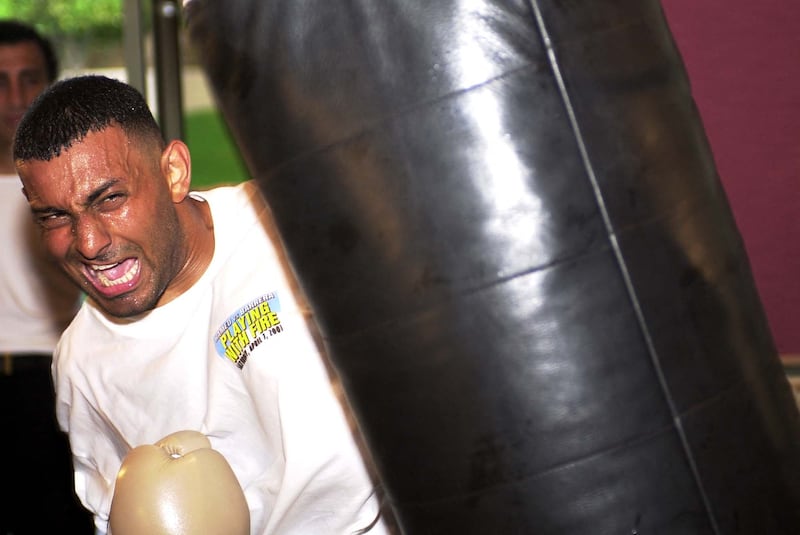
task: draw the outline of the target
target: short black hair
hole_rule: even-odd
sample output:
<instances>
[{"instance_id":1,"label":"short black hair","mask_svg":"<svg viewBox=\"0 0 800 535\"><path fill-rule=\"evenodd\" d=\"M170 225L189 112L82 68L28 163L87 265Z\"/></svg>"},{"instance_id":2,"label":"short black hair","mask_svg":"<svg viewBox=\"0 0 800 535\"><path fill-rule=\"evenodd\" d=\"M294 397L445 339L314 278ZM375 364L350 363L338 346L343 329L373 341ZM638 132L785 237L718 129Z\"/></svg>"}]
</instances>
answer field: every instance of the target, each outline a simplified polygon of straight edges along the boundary
<instances>
[{"instance_id":1,"label":"short black hair","mask_svg":"<svg viewBox=\"0 0 800 535\"><path fill-rule=\"evenodd\" d=\"M16 133L13 152L15 160L32 160L49 161L82 139L90 132L98 132L115 125L121 127L128 137L144 140L154 140L162 149L165 145L163 135L142 94L132 86L118 80L99 75L85 75L62 80L50 86L35 99L18 126Z\"/></svg>"},{"instance_id":2,"label":"short black hair","mask_svg":"<svg viewBox=\"0 0 800 535\"><path fill-rule=\"evenodd\" d=\"M58 76L58 61L52 45L50 41L39 33L31 26L16 20L0 20L0 46L5 45L11 45L26 42L34 42L40 49L45 61L46 73L49 82L55 81Z\"/></svg>"}]
</instances>

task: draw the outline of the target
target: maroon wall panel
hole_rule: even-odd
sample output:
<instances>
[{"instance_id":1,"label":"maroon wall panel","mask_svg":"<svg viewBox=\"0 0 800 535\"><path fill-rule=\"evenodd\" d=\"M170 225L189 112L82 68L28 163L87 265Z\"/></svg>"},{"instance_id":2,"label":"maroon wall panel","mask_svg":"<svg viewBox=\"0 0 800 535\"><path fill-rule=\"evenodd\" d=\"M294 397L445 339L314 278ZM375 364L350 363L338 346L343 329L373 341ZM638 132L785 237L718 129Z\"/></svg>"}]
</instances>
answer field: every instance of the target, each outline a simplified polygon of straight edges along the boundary
<instances>
[{"instance_id":1,"label":"maroon wall panel","mask_svg":"<svg viewBox=\"0 0 800 535\"><path fill-rule=\"evenodd\" d=\"M800 354L800 234L800 2L794 0L662 0L662 4L689 74L695 98L712 148L719 172L747 249L756 283L779 351L783 354Z\"/></svg>"}]
</instances>

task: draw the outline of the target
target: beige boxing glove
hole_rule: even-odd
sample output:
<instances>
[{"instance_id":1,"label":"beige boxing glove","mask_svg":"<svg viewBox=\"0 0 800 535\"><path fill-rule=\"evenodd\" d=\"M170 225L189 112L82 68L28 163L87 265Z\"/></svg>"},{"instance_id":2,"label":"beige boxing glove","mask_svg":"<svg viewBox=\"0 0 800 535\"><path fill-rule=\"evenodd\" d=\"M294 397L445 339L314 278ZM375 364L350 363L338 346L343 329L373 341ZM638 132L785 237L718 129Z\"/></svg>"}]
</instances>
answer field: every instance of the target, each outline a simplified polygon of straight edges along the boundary
<instances>
[{"instance_id":1,"label":"beige boxing glove","mask_svg":"<svg viewBox=\"0 0 800 535\"><path fill-rule=\"evenodd\" d=\"M109 526L112 535L249 535L249 511L242 489L228 463L220 453L212 449L208 438L201 433L193 431L179 431L164 438L154 445L142 445L131 450L124 459L118 474L110 512Z\"/></svg>"}]
</instances>

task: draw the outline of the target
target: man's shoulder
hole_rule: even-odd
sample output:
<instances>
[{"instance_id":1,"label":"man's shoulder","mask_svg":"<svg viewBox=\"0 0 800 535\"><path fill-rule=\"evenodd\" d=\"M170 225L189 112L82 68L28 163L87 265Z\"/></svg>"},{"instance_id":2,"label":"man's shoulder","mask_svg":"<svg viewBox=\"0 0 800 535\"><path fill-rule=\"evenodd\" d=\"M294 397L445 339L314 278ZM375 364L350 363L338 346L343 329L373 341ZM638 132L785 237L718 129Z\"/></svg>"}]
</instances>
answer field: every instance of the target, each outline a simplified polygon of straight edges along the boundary
<instances>
[{"instance_id":1,"label":"man's shoulder","mask_svg":"<svg viewBox=\"0 0 800 535\"><path fill-rule=\"evenodd\" d=\"M256 182L252 180L249 180L235 184L226 184L203 190L196 190L192 191L191 195L196 198L209 202L212 206L215 204L228 205L233 204L235 205L245 203L258 205L263 203L263 198Z\"/></svg>"},{"instance_id":2,"label":"man's shoulder","mask_svg":"<svg viewBox=\"0 0 800 535\"><path fill-rule=\"evenodd\" d=\"M248 181L237 184L220 186L211 189L194 191L190 194L194 198L208 203L216 230L235 231L235 225L248 225L262 218L266 210L264 199L256 183L252 181Z\"/></svg>"}]
</instances>

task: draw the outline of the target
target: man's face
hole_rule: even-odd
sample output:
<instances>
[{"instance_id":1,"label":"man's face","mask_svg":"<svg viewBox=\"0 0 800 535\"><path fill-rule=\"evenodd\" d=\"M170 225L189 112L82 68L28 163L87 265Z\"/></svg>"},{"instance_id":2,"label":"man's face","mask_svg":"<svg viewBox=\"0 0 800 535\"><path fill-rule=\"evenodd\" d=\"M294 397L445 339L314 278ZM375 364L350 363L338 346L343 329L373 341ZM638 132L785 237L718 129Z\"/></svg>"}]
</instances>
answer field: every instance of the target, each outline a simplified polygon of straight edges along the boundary
<instances>
[{"instance_id":1,"label":"man's face","mask_svg":"<svg viewBox=\"0 0 800 535\"><path fill-rule=\"evenodd\" d=\"M48 251L70 277L111 316L128 317L153 309L182 266L184 241L168 180L161 174L160 149L129 138L119 126L111 126L100 132L91 132L82 140L49 161L31 160L19 163L18 170L34 216L41 227L43 239Z\"/></svg>"},{"instance_id":2,"label":"man's face","mask_svg":"<svg viewBox=\"0 0 800 535\"><path fill-rule=\"evenodd\" d=\"M49 84L46 67L45 59L39 47L33 42L20 42L20 43L0 45L0 144L10 146L18 124L25 112L32 102Z\"/></svg>"}]
</instances>

